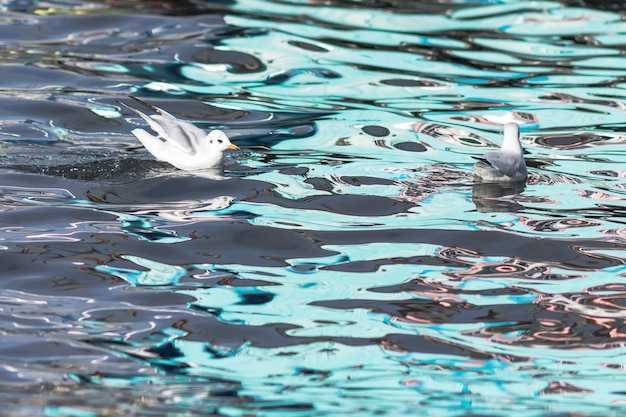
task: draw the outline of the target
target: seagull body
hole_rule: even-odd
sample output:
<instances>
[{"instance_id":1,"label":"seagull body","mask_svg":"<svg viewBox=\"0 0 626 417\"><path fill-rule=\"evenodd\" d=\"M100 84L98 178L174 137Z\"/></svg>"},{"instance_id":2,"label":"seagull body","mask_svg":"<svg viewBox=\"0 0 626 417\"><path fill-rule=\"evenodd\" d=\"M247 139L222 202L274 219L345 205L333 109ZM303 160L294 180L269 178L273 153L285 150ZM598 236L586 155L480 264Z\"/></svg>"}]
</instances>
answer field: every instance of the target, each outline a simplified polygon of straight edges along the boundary
<instances>
[{"instance_id":1,"label":"seagull body","mask_svg":"<svg viewBox=\"0 0 626 417\"><path fill-rule=\"evenodd\" d=\"M232 144L225 133L219 130L213 130L208 133L188 122L180 120L164 110L149 104L135 97L130 97L154 111L155 115L148 115L124 103L121 103L147 122L149 126L157 135L153 135L141 128L132 129L132 133L140 140L143 145L156 159L167 162L182 170L192 171L215 167L221 163L224 149L239 149L236 145Z\"/></svg>"},{"instance_id":2,"label":"seagull body","mask_svg":"<svg viewBox=\"0 0 626 417\"><path fill-rule=\"evenodd\" d=\"M500 150L493 152L488 152L481 158L473 157L479 161L474 166L474 171L477 178L482 182L522 182L526 180L528 175L526 165L524 160L522 147L520 141L519 126L515 123L507 123L504 127L504 140Z\"/></svg>"}]
</instances>

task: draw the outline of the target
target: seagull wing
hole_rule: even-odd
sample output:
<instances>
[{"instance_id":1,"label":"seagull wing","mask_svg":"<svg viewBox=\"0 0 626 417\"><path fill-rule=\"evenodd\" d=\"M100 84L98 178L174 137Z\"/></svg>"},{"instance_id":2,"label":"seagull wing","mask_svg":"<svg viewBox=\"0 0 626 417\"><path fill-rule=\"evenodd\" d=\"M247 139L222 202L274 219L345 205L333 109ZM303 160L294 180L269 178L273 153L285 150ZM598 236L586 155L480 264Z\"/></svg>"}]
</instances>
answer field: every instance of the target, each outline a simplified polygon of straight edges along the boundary
<instances>
[{"instance_id":1,"label":"seagull wing","mask_svg":"<svg viewBox=\"0 0 626 417\"><path fill-rule=\"evenodd\" d=\"M150 116L124 103L120 103L132 111L148 123L151 129L155 131L159 137L165 140L180 151L190 155L196 154L196 146L200 139L207 135L202 130L190 123L178 119L174 116L162 109L147 103L133 96L130 97L143 104L158 114Z\"/></svg>"},{"instance_id":2,"label":"seagull wing","mask_svg":"<svg viewBox=\"0 0 626 417\"><path fill-rule=\"evenodd\" d=\"M503 152L490 152L485 154L483 158L476 158L488 164L496 170L513 179L524 179L527 175L527 170L523 159L518 156Z\"/></svg>"},{"instance_id":3,"label":"seagull wing","mask_svg":"<svg viewBox=\"0 0 626 417\"><path fill-rule=\"evenodd\" d=\"M161 114L150 116L154 123L159 125L159 131L150 125L156 131L168 142L183 152L191 155L195 154L198 140L207 135L202 130L190 123L178 119L163 110L159 109Z\"/></svg>"}]
</instances>

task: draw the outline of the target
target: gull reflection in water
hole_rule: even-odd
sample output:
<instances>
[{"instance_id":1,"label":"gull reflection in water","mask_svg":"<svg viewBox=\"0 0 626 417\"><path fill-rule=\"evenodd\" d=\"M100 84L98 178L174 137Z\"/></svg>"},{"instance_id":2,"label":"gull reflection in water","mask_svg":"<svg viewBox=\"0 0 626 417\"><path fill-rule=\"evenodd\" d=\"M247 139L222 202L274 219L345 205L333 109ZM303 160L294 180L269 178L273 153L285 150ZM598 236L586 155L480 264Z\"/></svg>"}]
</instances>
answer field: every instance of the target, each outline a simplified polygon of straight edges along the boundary
<instances>
[{"instance_id":1,"label":"gull reflection in water","mask_svg":"<svg viewBox=\"0 0 626 417\"><path fill-rule=\"evenodd\" d=\"M517 212L523 210L524 206L515 201L519 194L523 192L525 188L525 182L489 183L480 183L478 182L473 185L472 194L472 201L479 212Z\"/></svg>"}]
</instances>

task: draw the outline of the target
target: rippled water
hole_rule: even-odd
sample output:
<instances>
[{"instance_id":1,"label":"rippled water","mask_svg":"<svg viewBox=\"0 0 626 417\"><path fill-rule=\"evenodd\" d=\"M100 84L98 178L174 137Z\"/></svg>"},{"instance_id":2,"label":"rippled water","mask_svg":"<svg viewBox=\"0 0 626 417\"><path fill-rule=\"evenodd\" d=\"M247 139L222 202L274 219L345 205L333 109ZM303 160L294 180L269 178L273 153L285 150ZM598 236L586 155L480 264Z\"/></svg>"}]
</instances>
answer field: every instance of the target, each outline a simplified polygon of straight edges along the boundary
<instances>
[{"instance_id":1,"label":"rippled water","mask_svg":"<svg viewBox=\"0 0 626 417\"><path fill-rule=\"evenodd\" d=\"M620 2L478 1L171 1L16 1L1 1L0 132L0 394L3 415L89 416L208 415L233 416L411 415L432 416L621 416L626 398L626 294L625 239L626 23ZM129 132L142 122L118 103L132 93L204 128L222 127L243 150L228 154L223 170L189 174L154 160ZM520 122L530 177L526 186L474 184L471 158L499 145L502 116Z\"/></svg>"}]
</instances>

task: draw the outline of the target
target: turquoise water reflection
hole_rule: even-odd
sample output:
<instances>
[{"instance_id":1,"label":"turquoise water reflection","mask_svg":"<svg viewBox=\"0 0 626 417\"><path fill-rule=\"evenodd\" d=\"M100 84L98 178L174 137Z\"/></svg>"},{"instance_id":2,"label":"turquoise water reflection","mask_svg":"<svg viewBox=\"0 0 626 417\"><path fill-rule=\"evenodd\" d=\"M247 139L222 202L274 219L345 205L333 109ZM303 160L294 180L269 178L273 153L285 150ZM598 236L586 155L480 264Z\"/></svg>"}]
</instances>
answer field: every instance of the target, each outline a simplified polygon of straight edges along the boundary
<instances>
[{"instance_id":1,"label":"turquoise water reflection","mask_svg":"<svg viewBox=\"0 0 626 417\"><path fill-rule=\"evenodd\" d=\"M624 47L626 24L612 3L574 7L558 2L403 2L377 3L245 0L217 2L3 2L1 36L6 54L1 66L2 154L0 176L0 395L10 415L285 415L574 416L621 415L624 399L624 275L625 112ZM204 128L222 127L243 150L228 156L223 170L186 174L152 160L129 132L141 122L118 104L132 93ZM530 177L526 185L474 184L471 158L499 146L503 120L520 122Z\"/></svg>"}]
</instances>

